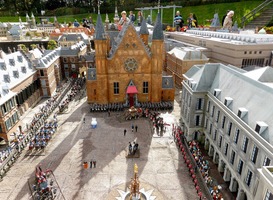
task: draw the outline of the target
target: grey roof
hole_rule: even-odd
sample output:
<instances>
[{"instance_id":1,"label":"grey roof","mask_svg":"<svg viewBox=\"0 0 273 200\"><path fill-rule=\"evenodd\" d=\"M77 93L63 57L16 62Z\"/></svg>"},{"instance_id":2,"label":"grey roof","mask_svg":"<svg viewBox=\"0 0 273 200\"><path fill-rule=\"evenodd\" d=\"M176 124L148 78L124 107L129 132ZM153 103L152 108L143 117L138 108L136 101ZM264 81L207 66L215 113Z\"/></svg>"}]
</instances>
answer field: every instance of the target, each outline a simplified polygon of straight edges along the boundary
<instances>
[{"instance_id":1,"label":"grey roof","mask_svg":"<svg viewBox=\"0 0 273 200\"><path fill-rule=\"evenodd\" d=\"M101 16L102 15L98 14L97 19L95 31L95 40L103 40L107 39L105 38L105 34L104 27L102 21Z\"/></svg>"},{"instance_id":2,"label":"grey roof","mask_svg":"<svg viewBox=\"0 0 273 200\"><path fill-rule=\"evenodd\" d=\"M273 96L273 69L270 67L266 67L248 72L232 66L226 66L222 64L204 64L199 70L195 70L195 73L185 74L192 81L196 82L197 86L194 91L208 92L213 94L215 89L220 89L221 93L218 98L222 102L224 102L226 97L229 97L233 99L232 104L231 111L237 115L238 109L242 107L248 110L248 115L244 120L251 129L255 130L257 122L263 122L269 126L260 136L272 145L273 145L273 133L272 129L273 123L273 106L272 102Z\"/></svg>"},{"instance_id":3,"label":"grey roof","mask_svg":"<svg viewBox=\"0 0 273 200\"><path fill-rule=\"evenodd\" d=\"M139 33L142 34L149 34L149 32L147 26L146 21L147 20L143 19L141 25Z\"/></svg>"},{"instance_id":4,"label":"grey roof","mask_svg":"<svg viewBox=\"0 0 273 200\"><path fill-rule=\"evenodd\" d=\"M0 104L6 101L11 98L15 94L9 90L13 89L13 88L21 83L35 73L36 71L32 65L29 61L21 51L17 51L9 54L7 54L2 51L1 53L0 64Z\"/></svg>"},{"instance_id":5,"label":"grey roof","mask_svg":"<svg viewBox=\"0 0 273 200\"><path fill-rule=\"evenodd\" d=\"M20 33L23 28L23 26L15 24L16 25L12 25L11 29L8 31L11 35L16 36L16 35L20 35Z\"/></svg>"},{"instance_id":6,"label":"grey roof","mask_svg":"<svg viewBox=\"0 0 273 200\"><path fill-rule=\"evenodd\" d=\"M65 33L61 35L58 39L58 41L63 41L65 39L67 41L75 41L75 43L78 41L83 41L86 45L90 43L89 38L84 32L80 32L82 33Z\"/></svg>"},{"instance_id":7,"label":"grey roof","mask_svg":"<svg viewBox=\"0 0 273 200\"><path fill-rule=\"evenodd\" d=\"M158 13L155 24L154 28L153 33L152 39L155 40L163 40L164 38L164 36L162 28L161 18L160 13Z\"/></svg>"},{"instance_id":8,"label":"grey roof","mask_svg":"<svg viewBox=\"0 0 273 200\"><path fill-rule=\"evenodd\" d=\"M87 80L96 80L97 79L96 74L96 68L88 68L87 75Z\"/></svg>"},{"instance_id":9,"label":"grey roof","mask_svg":"<svg viewBox=\"0 0 273 200\"><path fill-rule=\"evenodd\" d=\"M180 59L181 60L201 60L208 61L209 59L209 57L208 59L204 53L197 48L191 47L176 47L169 51L168 53L175 56L175 57Z\"/></svg>"},{"instance_id":10,"label":"grey roof","mask_svg":"<svg viewBox=\"0 0 273 200\"><path fill-rule=\"evenodd\" d=\"M51 52L45 55L40 59L39 58L37 68L46 68L48 67L57 60L58 60L60 56L59 57L59 53L56 50L52 50Z\"/></svg>"},{"instance_id":11,"label":"grey roof","mask_svg":"<svg viewBox=\"0 0 273 200\"><path fill-rule=\"evenodd\" d=\"M173 89L174 87L174 81L172 76L162 76L162 89Z\"/></svg>"},{"instance_id":12,"label":"grey roof","mask_svg":"<svg viewBox=\"0 0 273 200\"><path fill-rule=\"evenodd\" d=\"M111 59L114 55L119 46L122 41L124 36L129 28L133 28L134 32L135 30L136 38L138 39L149 56L151 55L149 48L145 45L137 33L135 28L133 24L131 23L126 23L122 28L120 32L119 30L119 33L115 39L112 43L113 43L112 47L109 53L109 59Z\"/></svg>"}]
</instances>

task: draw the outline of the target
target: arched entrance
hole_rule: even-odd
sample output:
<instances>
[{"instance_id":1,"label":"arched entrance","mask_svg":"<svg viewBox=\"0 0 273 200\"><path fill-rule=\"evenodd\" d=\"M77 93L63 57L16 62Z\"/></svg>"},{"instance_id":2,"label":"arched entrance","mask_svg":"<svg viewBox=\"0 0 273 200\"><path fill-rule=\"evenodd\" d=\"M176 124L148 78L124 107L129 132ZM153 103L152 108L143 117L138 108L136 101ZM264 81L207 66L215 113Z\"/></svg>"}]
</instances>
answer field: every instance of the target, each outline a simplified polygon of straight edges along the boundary
<instances>
[{"instance_id":1,"label":"arched entrance","mask_svg":"<svg viewBox=\"0 0 273 200\"><path fill-rule=\"evenodd\" d=\"M126 104L130 106L131 107L135 105L137 105L138 101L137 103L137 95L138 91L132 80L131 80L128 86L127 85L126 94Z\"/></svg>"},{"instance_id":2,"label":"arched entrance","mask_svg":"<svg viewBox=\"0 0 273 200\"><path fill-rule=\"evenodd\" d=\"M244 190L243 191L242 189L238 191L238 194L236 200L247 200L247 196Z\"/></svg>"},{"instance_id":3,"label":"arched entrance","mask_svg":"<svg viewBox=\"0 0 273 200\"><path fill-rule=\"evenodd\" d=\"M219 155L216 151L214 157L213 161L216 165L219 164Z\"/></svg>"}]
</instances>

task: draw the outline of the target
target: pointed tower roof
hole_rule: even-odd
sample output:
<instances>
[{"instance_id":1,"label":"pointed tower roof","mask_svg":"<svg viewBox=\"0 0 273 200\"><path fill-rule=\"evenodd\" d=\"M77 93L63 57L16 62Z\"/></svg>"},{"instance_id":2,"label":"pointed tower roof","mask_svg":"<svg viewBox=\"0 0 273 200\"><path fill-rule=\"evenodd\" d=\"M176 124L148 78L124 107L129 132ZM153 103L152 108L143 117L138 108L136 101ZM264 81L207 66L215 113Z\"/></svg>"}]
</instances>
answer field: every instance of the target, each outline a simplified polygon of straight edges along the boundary
<instances>
[{"instance_id":1,"label":"pointed tower roof","mask_svg":"<svg viewBox=\"0 0 273 200\"><path fill-rule=\"evenodd\" d=\"M147 26L146 21L147 20L143 19L141 25L139 33L142 34L149 34L149 32Z\"/></svg>"},{"instance_id":2,"label":"pointed tower roof","mask_svg":"<svg viewBox=\"0 0 273 200\"><path fill-rule=\"evenodd\" d=\"M98 13L96 25L96 29L94 30L96 30L95 37L96 40L103 40L105 39L104 35L105 37L105 33L101 17L100 13L99 15Z\"/></svg>"},{"instance_id":3,"label":"pointed tower roof","mask_svg":"<svg viewBox=\"0 0 273 200\"><path fill-rule=\"evenodd\" d=\"M164 38L162 27L161 18L159 11L156 19L156 22L154 27L152 39L155 40L163 40Z\"/></svg>"}]
</instances>

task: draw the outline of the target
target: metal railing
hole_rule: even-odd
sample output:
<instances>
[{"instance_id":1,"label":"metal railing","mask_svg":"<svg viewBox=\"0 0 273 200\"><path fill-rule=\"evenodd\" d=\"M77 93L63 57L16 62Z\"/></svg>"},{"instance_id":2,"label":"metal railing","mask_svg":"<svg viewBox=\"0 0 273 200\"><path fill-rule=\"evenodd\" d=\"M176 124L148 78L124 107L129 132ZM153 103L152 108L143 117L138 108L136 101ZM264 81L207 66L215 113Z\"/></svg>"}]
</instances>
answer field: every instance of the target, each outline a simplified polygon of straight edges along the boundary
<instances>
[{"instance_id":1,"label":"metal railing","mask_svg":"<svg viewBox=\"0 0 273 200\"><path fill-rule=\"evenodd\" d=\"M255 8L244 16L242 17L241 24L243 27L244 29L245 27L246 22L250 20L250 18L255 17L255 15L264 9L270 4L273 3L273 0L265 0L264 2Z\"/></svg>"}]
</instances>

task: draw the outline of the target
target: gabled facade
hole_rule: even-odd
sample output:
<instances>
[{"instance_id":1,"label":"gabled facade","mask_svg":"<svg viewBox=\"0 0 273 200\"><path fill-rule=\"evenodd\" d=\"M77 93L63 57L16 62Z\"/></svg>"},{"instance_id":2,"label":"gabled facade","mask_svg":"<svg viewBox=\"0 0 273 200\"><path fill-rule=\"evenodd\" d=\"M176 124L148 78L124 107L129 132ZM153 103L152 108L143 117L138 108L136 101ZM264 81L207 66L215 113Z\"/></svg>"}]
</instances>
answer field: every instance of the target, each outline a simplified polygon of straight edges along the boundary
<instances>
[{"instance_id":1,"label":"gabled facade","mask_svg":"<svg viewBox=\"0 0 273 200\"><path fill-rule=\"evenodd\" d=\"M162 75L164 51L164 40L161 22L158 14L158 19L153 36L151 48L148 45L148 31L141 30L139 35L135 30L134 25L130 23L124 26L115 39L115 41L111 41L104 29L100 15L98 15L95 37L94 41L95 45L95 66L88 67L87 78L87 99L88 103L99 103L103 104L110 103L123 103L129 106L137 105L140 102L149 102L172 101L174 100L174 86L172 77L166 78L164 85Z\"/></svg>"}]
</instances>

